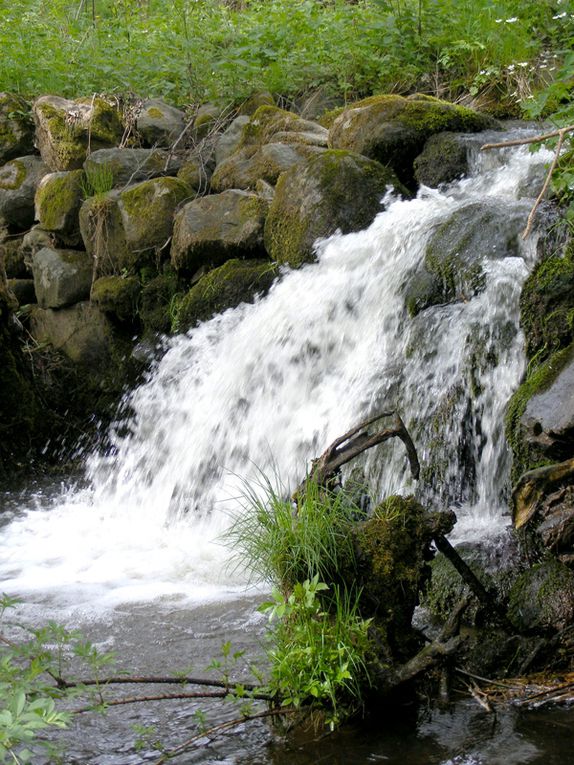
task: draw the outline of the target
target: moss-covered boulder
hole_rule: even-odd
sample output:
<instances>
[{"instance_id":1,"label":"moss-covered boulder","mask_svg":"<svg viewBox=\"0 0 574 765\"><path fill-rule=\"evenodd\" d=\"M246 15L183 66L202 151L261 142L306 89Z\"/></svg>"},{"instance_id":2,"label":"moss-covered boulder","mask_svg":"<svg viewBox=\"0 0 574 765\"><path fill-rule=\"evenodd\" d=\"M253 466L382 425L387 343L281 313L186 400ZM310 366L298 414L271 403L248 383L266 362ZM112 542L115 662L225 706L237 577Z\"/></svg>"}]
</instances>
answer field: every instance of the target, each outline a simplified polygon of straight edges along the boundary
<instances>
[{"instance_id":1,"label":"moss-covered boulder","mask_svg":"<svg viewBox=\"0 0 574 765\"><path fill-rule=\"evenodd\" d=\"M422 150L427 139L434 134L446 131L457 132L476 132L495 126L494 119L467 108L429 97L381 95L368 98L351 105L334 120L329 132L329 145L333 148L350 150L365 155L393 168L401 181L411 186L413 182L413 161Z\"/></svg>"},{"instance_id":2,"label":"moss-covered boulder","mask_svg":"<svg viewBox=\"0 0 574 765\"><path fill-rule=\"evenodd\" d=\"M250 145L241 148L218 164L211 179L211 187L214 192L220 192L231 189L254 189L260 179L271 184L275 184L280 175L291 168L299 165L307 159L324 151L317 147L300 144L291 144L276 142L271 142L259 147Z\"/></svg>"},{"instance_id":3,"label":"moss-covered boulder","mask_svg":"<svg viewBox=\"0 0 574 765\"><path fill-rule=\"evenodd\" d=\"M110 185L105 191L161 176L169 176L176 175L182 164L182 158L160 149L124 148L111 148L94 151L87 157L83 164L83 168L86 174L88 184L92 182L97 183L100 178Z\"/></svg>"},{"instance_id":4,"label":"moss-covered boulder","mask_svg":"<svg viewBox=\"0 0 574 765\"><path fill-rule=\"evenodd\" d=\"M314 134L316 145L327 147L328 133L319 123L304 119L292 112L284 110L274 106L264 105L256 110L248 123L244 126L239 147L254 146L260 147L268 143L277 142L284 139L277 138L277 134L284 136L288 134L301 134L307 136L306 142L310 141L310 136ZM296 136L293 140L288 139L284 142L298 143Z\"/></svg>"},{"instance_id":5,"label":"moss-covered boulder","mask_svg":"<svg viewBox=\"0 0 574 765\"><path fill-rule=\"evenodd\" d=\"M410 275L404 289L405 303L411 317L431 306L468 299L484 289L485 283L484 261L516 256L519 252L519 239L529 212L529 204L520 202L502 209L496 203L481 203L468 204L458 209L442 223L438 224L429 238L423 264Z\"/></svg>"},{"instance_id":6,"label":"moss-covered boulder","mask_svg":"<svg viewBox=\"0 0 574 765\"><path fill-rule=\"evenodd\" d=\"M291 169L280 177L265 226L265 242L267 250L274 260L296 266L314 259L314 242L321 237L326 237L340 230L342 234L366 228L383 208L381 202L389 185L402 193L407 193L391 170L368 158L345 151L328 150L301 165Z\"/></svg>"},{"instance_id":7,"label":"moss-covered boulder","mask_svg":"<svg viewBox=\"0 0 574 765\"><path fill-rule=\"evenodd\" d=\"M209 188L213 170L211 162L205 162L200 156L196 157L191 156L186 158L177 172L177 176L188 188L192 192L196 192L205 193Z\"/></svg>"},{"instance_id":8,"label":"moss-covered boulder","mask_svg":"<svg viewBox=\"0 0 574 765\"><path fill-rule=\"evenodd\" d=\"M92 280L92 260L86 253L73 250L63 250L44 247L33 256L32 265L36 297L41 308L60 308L84 300L89 297Z\"/></svg>"},{"instance_id":9,"label":"moss-covered boulder","mask_svg":"<svg viewBox=\"0 0 574 765\"><path fill-rule=\"evenodd\" d=\"M574 377L574 343L566 348L556 352L540 366L535 369L513 395L508 405L506 419L506 434L513 453L512 477L514 482L524 473L537 467L574 456L574 439L572 435L572 424L574 420L574 400L572 384Z\"/></svg>"},{"instance_id":10,"label":"moss-covered boulder","mask_svg":"<svg viewBox=\"0 0 574 765\"><path fill-rule=\"evenodd\" d=\"M574 338L574 257L567 253L564 257L554 254L538 263L525 282L520 298L521 324L525 335L526 351L529 358L536 357L539 363L556 351L570 344Z\"/></svg>"},{"instance_id":11,"label":"moss-covered boulder","mask_svg":"<svg viewBox=\"0 0 574 765\"><path fill-rule=\"evenodd\" d=\"M206 274L192 287L179 304L177 318L177 326L180 331L185 331L210 318L216 314L245 302L252 303L257 295L262 295L267 292L277 275L277 267L267 261L261 260L244 260L232 259Z\"/></svg>"},{"instance_id":12,"label":"moss-covered boulder","mask_svg":"<svg viewBox=\"0 0 574 765\"><path fill-rule=\"evenodd\" d=\"M36 125L36 140L43 160L52 171L61 171L81 168L88 151L115 146L120 142L123 132L123 128L117 106L99 97L78 99L72 101L56 96L47 95L41 97L34 103L33 108Z\"/></svg>"},{"instance_id":13,"label":"moss-covered boulder","mask_svg":"<svg viewBox=\"0 0 574 765\"><path fill-rule=\"evenodd\" d=\"M91 301L105 313L111 315L122 322L133 322L137 315L139 297L142 290L140 280L135 276L126 276L113 275L101 277L94 282L91 288L90 297Z\"/></svg>"},{"instance_id":14,"label":"moss-covered boulder","mask_svg":"<svg viewBox=\"0 0 574 765\"><path fill-rule=\"evenodd\" d=\"M43 176L48 173L48 168L38 156L28 155L13 160L0 167L0 227L4 226L17 230L24 230L30 227L34 220L34 199L36 190Z\"/></svg>"},{"instance_id":15,"label":"moss-covered boulder","mask_svg":"<svg viewBox=\"0 0 574 765\"><path fill-rule=\"evenodd\" d=\"M560 631L574 624L574 572L558 560L548 558L521 574L512 587L509 598L508 617L521 632L540 631Z\"/></svg>"},{"instance_id":16,"label":"moss-covered boulder","mask_svg":"<svg viewBox=\"0 0 574 765\"><path fill-rule=\"evenodd\" d=\"M147 146L171 147L185 128L185 114L180 110L157 99L148 99L142 105L136 119L136 129Z\"/></svg>"},{"instance_id":17,"label":"moss-covered boulder","mask_svg":"<svg viewBox=\"0 0 574 765\"><path fill-rule=\"evenodd\" d=\"M139 315L146 335L165 334L175 330L175 326L180 295L177 275L172 271L168 271L159 275L147 282L142 289L139 304Z\"/></svg>"},{"instance_id":18,"label":"moss-covered boulder","mask_svg":"<svg viewBox=\"0 0 574 765\"><path fill-rule=\"evenodd\" d=\"M275 106L275 101L273 95L267 91L260 91L254 93L239 104L238 109L239 116L251 116L256 112L258 108L265 106Z\"/></svg>"},{"instance_id":19,"label":"moss-covered boulder","mask_svg":"<svg viewBox=\"0 0 574 765\"><path fill-rule=\"evenodd\" d=\"M95 261L96 276L120 274L123 270L133 274L140 268L147 265L155 266L167 256L166 246L172 233L174 213L178 205L189 196L189 189L177 178L163 177L141 182L120 191L115 190L86 199L80 210L80 229L85 248Z\"/></svg>"},{"instance_id":20,"label":"moss-covered boulder","mask_svg":"<svg viewBox=\"0 0 574 765\"><path fill-rule=\"evenodd\" d=\"M0 166L11 159L33 153L34 149L34 126L30 106L26 100L17 94L2 92L0 96Z\"/></svg>"},{"instance_id":21,"label":"moss-covered boulder","mask_svg":"<svg viewBox=\"0 0 574 765\"><path fill-rule=\"evenodd\" d=\"M428 187L435 188L443 184L449 183L464 176L468 170L468 156L467 149L456 134L446 132L431 136L426 142L423 151L414 159L414 176L417 183Z\"/></svg>"},{"instance_id":22,"label":"moss-covered boulder","mask_svg":"<svg viewBox=\"0 0 574 765\"><path fill-rule=\"evenodd\" d=\"M186 204L176 215L172 242L171 261L176 270L192 273L202 266L214 267L230 259L241 257L246 258L264 255L263 242L263 229L267 208L267 203L255 194L238 190L230 190L222 193L204 197Z\"/></svg>"},{"instance_id":23,"label":"moss-covered boulder","mask_svg":"<svg viewBox=\"0 0 574 765\"><path fill-rule=\"evenodd\" d=\"M71 244L75 244L80 241L79 220L79 212L83 199L83 183L84 175L82 170L64 172L51 173L43 177L36 191L35 198L35 217L41 228L47 231L57 232L59 237L66 240Z\"/></svg>"}]
</instances>

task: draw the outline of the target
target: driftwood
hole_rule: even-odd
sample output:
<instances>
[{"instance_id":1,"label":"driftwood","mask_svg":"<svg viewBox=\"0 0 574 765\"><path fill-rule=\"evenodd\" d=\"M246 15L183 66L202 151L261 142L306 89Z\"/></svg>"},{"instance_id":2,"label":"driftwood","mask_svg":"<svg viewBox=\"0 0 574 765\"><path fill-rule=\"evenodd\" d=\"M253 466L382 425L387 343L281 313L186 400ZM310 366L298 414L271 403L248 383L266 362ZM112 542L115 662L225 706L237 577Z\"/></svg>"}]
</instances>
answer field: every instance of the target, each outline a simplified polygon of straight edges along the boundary
<instances>
[{"instance_id":1,"label":"driftwood","mask_svg":"<svg viewBox=\"0 0 574 765\"><path fill-rule=\"evenodd\" d=\"M400 416L394 411L382 413L365 421L359 425L351 429L337 439L324 451L322 455L312 461L311 469L307 477L297 488L293 495L294 501L302 493L309 482L314 483L322 487L329 487L337 477L341 467L365 451L392 438L397 437L401 439L405 446L413 478L418 479L420 471L418 456L413 442ZM394 416L392 427L370 433L368 428L383 418Z\"/></svg>"}]
</instances>

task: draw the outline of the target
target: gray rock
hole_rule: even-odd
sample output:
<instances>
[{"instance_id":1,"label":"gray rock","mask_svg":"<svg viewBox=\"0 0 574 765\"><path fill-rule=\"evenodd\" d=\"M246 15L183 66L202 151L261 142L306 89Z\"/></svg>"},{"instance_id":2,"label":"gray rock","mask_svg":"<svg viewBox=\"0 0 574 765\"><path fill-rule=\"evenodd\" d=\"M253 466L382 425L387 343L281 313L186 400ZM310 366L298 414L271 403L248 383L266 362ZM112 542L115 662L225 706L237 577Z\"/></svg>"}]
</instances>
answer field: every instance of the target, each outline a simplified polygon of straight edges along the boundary
<instances>
[{"instance_id":1,"label":"gray rock","mask_svg":"<svg viewBox=\"0 0 574 765\"><path fill-rule=\"evenodd\" d=\"M549 559L534 566L519 576L511 590L509 600L509 617L520 631L541 630L563 630L574 622L574 573L564 564L554 559Z\"/></svg>"},{"instance_id":2,"label":"gray rock","mask_svg":"<svg viewBox=\"0 0 574 765\"><path fill-rule=\"evenodd\" d=\"M548 388L532 396L526 406L522 419L522 426L526 439L543 450L552 453L559 452L566 443L572 444L574 437L574 359L571 359L563 368Z\"/></svg>"},{"instance_id":3,"label":"gray rock","mask_svg":"<svg viewBox=\"0 0 574 765\"><path fill-rule=\"evenodd\" d=\"M22 230L30 227L34 220L34 198L37 187L42 177L47 174L48 168L40 158L32 155L28 155L10 161L0 168L0 226L8 226Z\"/></svg>"},{"instance_id":4,"label":"gray rock","mask_svg":"<svg viewBox=\"0 0 574 765\"><path fill-rule=\"evenodd\" d=\"M72 306L55 310L38 307L33 310L30 317L30 333L40 343L48 343L62 352L75 363L94 369L94 376L102 376L111 366L117 350L117 345L112 324L101 310L89 302L81 302Z\"/></svg>"},{"instance_id":5,"label":"gray rock","mask_svg":"<svg viewBox=\"0 0 574 765\"><path fill-rule=\"evenodd\" d=\"M0 165L16 157L34 153L34 126L29 104L19 95L11 93L0 93Z\"/></svg>"},{"instance_id":6,"label":"gray rock","mask_svg":"<svg viewBox=\"0 0 574 765\"><path fill-rule=\"evenodd\" d=\"M118 187L161 176L169 176L176 175L183 163L181 158L159 149L117 148L109 148L92 152L85 160L83 167L89 180L91 175L95 175L103 169L111 175L112 188Z\"/></svg>"},{"instance_id":7,"label":"gray rock","mask_svg":"<svg viewBox=\"0 0 574 765\"><path fill-rule=\"evenodd\" d=\"M75 170L47 174L41 180L35 193L35 218L44 230L55 232L72 245L78 244L80 239L78 214L83 200L83 187L82 182L84 175L82 170Z\"/></svg>"},{"instance_id":8,"label":"gray rock","mask_svg":"<svg viewBox=\"0 0 574 765\"><path fill-rule=\"evenodd\" d=\"M423 151L414 161L414 174L417 182L431 188L435 188L442 184L449 183L465 175L468 170L468 158L467 147L456 134L445 132L432 136L426 141Z\"/></svg>"},{"instance_id":9,"label":"gray rock","mask_svg":"<svg viewBox=\"0 0 574 765\"><path fill-rule=\"evenodd\" d=\"M173 235L171 255L172 263L177 270L183 270L192 273L203 265L214 266L219 265L232 258L243 257L256 257L263 254L263 227L268 205L258 195L238 190L229 190L222 193L205 197L193 201L185 205L176 216Z\"/></svg>"},{"instance_id":10,"label":"gray rock","mask_svg":"<svg viewBox=\"0 0 574 765\"><path fill-rule=\"evenodd\" d=\"M233 154L239 146L242 136L244 126L249 123L250 119L248 115L240 115L233 120L225 131L220 136L215 146L215 156L216 166Z\"/></svg>"},{"instance_id":11,"label":"gray rock","mask_svg":"<svg viewBox=\"0 0 574 765\"><path fill-rule=\"evenodd\" d=\"M33 257L32 266L36 296L39 304L43 308L58 308L76 303L89 297L92 278L92 260L86 253L72 250L58 250L45 247L38 251Z\"/></svg>"},{"instance_id":12,"label":"gray rock","mask_svg":"<svg viewBox=\"0 0 574 765\"><path fill-rule=\"evenodd\" d=\"M31 228L23 237L21 247L21 252L27 267L31 273L32 259L34 254L44 247L52 248L58 246L54 232L49 232L36 225Z\"/></svg>"},{"instance_id":13,"label":"gray rock","mask_svg":"<svg viewBox=\"0 0 574 765\"><path fill-rule=\"evenodd\" d=\"M144 102L136 121L136 129L148 146L170 147L182 132L185 126L185 114L180 110L157 99L151 99Z\"/></svg>"}]
</instances>

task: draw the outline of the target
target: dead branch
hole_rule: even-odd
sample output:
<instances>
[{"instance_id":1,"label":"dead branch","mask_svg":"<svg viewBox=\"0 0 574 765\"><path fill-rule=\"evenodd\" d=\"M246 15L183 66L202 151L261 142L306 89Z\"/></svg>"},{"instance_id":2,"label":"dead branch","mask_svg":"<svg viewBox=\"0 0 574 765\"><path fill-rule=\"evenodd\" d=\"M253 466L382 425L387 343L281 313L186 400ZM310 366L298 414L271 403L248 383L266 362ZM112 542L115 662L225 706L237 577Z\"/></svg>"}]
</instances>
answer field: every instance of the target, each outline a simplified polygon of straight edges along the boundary
<instances>
[{"instance_id":1,"label":"dead branch","mask_svg":"<svg viewBox=\"0 0 574 765\"><path fill-rule=\"evenodd\" d=\"M553 160L547 174L542 188L529 214L526 226L521 238L526 239L529 235L533 225L535 214L544 197L549 185L554 171L556 167L566 134L570 132L574 131L574 124L545 134L541 134L527 139L517 139L505 142L494 143L486 144L481 147L481 151L499 148L536 143L538 143L558 136L558 140Z\"/></svg>"},{"instance_id":2,"label":"dead branch","mask_svg":"<svg viewBox=\"0 0 574 765\"><path fill-rule=\"evenodd\" d=\"M106 700L102 700L103 706L108 707L119 706L142 702L191 699L224 699L233 694L231 690L224 690L220 691L204 691L172 693L157 694L125 697L117 699ZM258 700L270 702L274 700L271 695L262 693L248 695L245 700ZM94 705L88 705L72 710L74 714L78 714L93 711Z\"/></svg>"},{"instance_id":3,"label":"dead branch","mask_svg":"<svg viewBox=\"0 0 574 765\"><path fill-rule=\"evenodd\" d=\"M262 686L255 684L245 683L237 681L223 681L185 676L180 677L166 676L110 676L98 680L92 679L79 680L72 682L60 677L55 677L59 687L64 688L71 688L95 686L101 687L120 684L142 684L151 685L155 684L172 685L191 685L204 686L229 690L239 686L248 692L262 690Z\"/></svg>"},{"instance_id":4,"label":"dead branch","mask_svg":"<svg viewBox=\"0 0 574 765\"><path fill-rule=\"evenodd\" d=\"M384 412L363 422L336 439L325 451L321 456L313 460L311 470L308 476L297 488L293 495L295 501L310 481L324 487L329 485L338 473L341 467L365 451L394 437L400 438L405 446L413 478L418 479L420 471L420 466L415 446L400 416L395 412ZM367 428L384 417L394 416L393 427L370 434Z\"/></svg>"}]
</instances>

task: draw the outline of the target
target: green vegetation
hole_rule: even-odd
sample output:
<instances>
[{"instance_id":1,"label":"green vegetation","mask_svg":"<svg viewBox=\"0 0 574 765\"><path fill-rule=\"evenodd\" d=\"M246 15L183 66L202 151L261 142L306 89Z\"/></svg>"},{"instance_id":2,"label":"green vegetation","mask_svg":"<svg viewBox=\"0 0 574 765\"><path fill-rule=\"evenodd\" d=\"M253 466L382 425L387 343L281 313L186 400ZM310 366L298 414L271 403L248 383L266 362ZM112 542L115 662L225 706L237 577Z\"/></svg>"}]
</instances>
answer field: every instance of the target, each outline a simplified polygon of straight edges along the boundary
<instances>
[{"instance_id":1,"label":"green vegetation","mask_svg":"<svg viewBox=\"0 0 574 765\"><path fill-rule=\"evenodd\" d=\"M235 100L248 97L253 91L264 89L291 97L319 86L350 99L379 92L406 92L416 89L445 97L490 92L495 103L502 91L514 102L528 95L534 66L542 81L561 60L573 34L573 20L557 0L372 0L319 2L315 0L245 0L239 4L217 0L147 0L99 0L81 5L77 0L13 0L0 17L0 47L9 53L0 60L0 89L32 95L48 92L73 96L103 91L134 92L143 96L160 96L182 104L213 99ZM549 100L561 100L561 93L553 90Z\"/></svg>"}]
</instances>

